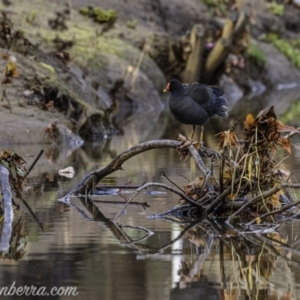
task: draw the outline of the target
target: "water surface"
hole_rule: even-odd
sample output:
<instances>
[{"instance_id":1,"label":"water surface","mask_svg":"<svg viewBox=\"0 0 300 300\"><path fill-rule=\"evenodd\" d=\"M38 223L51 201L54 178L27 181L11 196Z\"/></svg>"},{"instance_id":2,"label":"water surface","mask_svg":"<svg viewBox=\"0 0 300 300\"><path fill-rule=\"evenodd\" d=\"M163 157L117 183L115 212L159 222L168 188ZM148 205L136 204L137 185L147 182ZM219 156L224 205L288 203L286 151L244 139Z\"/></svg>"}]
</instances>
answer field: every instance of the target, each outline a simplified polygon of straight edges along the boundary
<instances>
[{"instance_id":1,"label":"water surface","mask_svg":"<svg viewBox=\"0 0 300 300\"><path fill-rule=\"evenodd\" d=\"M187 225L160 219L149 218L149 216L165 211L178 203L179 197L168 191L158 188L152 188L140 193L133 201L149 205L132 204L128 206L115 225L111 222L122 209L126 200L133 196L133 190L124 190L113 194L94 196L89 199L72 198L70 207L57 200L76 185L87 172L106 166L115 155L140 142L153 138L169 138L176 139L178 132L188 134L192 126L174 127L172 117L169 124L165 121L150 129L144 128L142 135L137 127L130 125L124 130L124 135L119 135L95 145L85 145L73 152L66 150L58 152L48 148L29 177L28 184L29 191L23 195L43 225L43 231L23 206L15 215L14 235L10 252L3 255L1 262L0 287L10 287L14 281L16 286L32 285L45 288L75 286L78 290L78 299L129 299L283 299L298 299L300 278L299 269L299 223L294 221L283 225L272 235L248 237L238 236L223 236L225 230L221 224L195 224L187 231ZM143 153L124 163L123 169L112 174L102 181L102 185L140 185L145 182L159 182L171 185L170 180L181 187L200 174L192 162L181 162L173 149L159 149ZM300 178L298 149L293 147L294 156L284 159L283 167L291 170L295 179ZM23 156L30 163L39 151L41 146L11 146L12 150ZM217 138L213 135L221 129L214 128L218 122L207 126L205 143L212 147L217 147ZM75 178L60 177L57 171L70 165L76 170ZM280 247L269 240L271 237L283 244L293 247L293 251L286 247ZM212 226L216 226L220 236L211 236ZM294 137L292 141L298 148L300 144L300 138ZM0 298L15 299L20 298L15 295ZM71 297L55 296L50 299L62 299ZM287 154L279 152L279 160ZM164 171L168 178L163 176Z\"/></svg>"}]
</instances>

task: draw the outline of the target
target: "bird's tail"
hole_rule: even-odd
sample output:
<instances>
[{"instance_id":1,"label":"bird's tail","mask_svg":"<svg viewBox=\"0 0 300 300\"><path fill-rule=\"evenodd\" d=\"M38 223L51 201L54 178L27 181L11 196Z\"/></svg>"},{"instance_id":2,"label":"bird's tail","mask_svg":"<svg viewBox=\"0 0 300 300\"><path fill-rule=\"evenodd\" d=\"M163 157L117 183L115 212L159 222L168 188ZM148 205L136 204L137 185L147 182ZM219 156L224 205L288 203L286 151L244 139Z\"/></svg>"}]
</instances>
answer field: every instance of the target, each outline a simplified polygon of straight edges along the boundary
<instances>
[{"instance_id":1,"label":"bird's tail","mask_svg":"<svg viewBox=\"0 0 300 300\"><path fill-rule=\"evenodd\" d=\"M228 118L228 110L227 106L226 106L228 102L226 98L222 96L218 96L215 102L215 110L214 114L223 118Z\"/></svg>"}]
</instances>

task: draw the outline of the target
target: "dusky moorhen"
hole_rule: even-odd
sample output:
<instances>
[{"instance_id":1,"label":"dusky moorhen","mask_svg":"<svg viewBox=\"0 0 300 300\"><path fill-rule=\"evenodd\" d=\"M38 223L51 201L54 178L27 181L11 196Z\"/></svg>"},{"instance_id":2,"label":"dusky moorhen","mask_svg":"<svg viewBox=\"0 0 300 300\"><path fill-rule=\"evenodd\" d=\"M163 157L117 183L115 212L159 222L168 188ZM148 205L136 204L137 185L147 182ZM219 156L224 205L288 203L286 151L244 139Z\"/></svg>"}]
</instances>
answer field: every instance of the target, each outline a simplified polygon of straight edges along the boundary
<instances>
[{"instance_id":1,"label":"dusky moorhen","mask_svg":"<svg viewBox=\"0 0 300 300\"><path fill-rule=\"evenodd\" d=\"M196 124L201 126L201 132L203 131L203 127L209 120L209 119L215 115L219 116L223 118L228 118L228 109L226 106L227 100L223 95L223 90L218 87L208 86L204 84L194 83L190 85L182 83L175 79L171 79L168 83L164 91L169 91L170 93L168 99L169 106L171 111L177 120L182 123L193 125L193 131L190 139L193 139ZM199 142L202 144L202 134Z\"/></svg>"}]
</instances>

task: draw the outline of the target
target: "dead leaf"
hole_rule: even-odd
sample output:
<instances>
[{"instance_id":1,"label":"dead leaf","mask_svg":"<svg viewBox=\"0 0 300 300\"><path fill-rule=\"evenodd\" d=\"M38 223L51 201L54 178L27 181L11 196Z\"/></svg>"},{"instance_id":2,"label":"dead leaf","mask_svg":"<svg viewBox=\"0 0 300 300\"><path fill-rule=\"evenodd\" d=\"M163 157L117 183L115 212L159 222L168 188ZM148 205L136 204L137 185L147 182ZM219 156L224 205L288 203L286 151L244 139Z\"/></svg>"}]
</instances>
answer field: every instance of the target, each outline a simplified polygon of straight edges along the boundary
<instances>
[{"instance_id":1,"label":"dead leaf","mask_svg":"<svg viewBox=\"0 0 300 300\"><path fill-rule=\"evenodd\" d=\"M277 117L274 110L274 106L272 106L270 107L265 109L260 112L259 113L256 118L256 120L261 119L268 118L272 117L277 120Z\"/></svg>"},{"instance_id":2,"label":"dead leaf","mask_svg":"<svg viewBox=\"0 0 300 300\"><path fill-rule=\"evenodd\" d=\"M291 153L290 142L288 138L281 137L278 139L278 143L282 148L282 149L286 150L289 154L293 154Z\"/></svg>"},{"instance_id":3,"label":"dead leaf","mask_svg":"<svg viewBox=\"0 0 300 300\"><path fill-rule=\"evenodd\" d=\"M237 145L237 138L235 132L229 130L220 133L220 138L219 147L223 149L227 146L236 147Z\"/></svg>"},{"instance_id":4,"label":"dead leaf","mask_svg":"<svg viewBox=\"0 0 300 300\"><path fill-rule=\"evenodd\" d=\"M271 205L273 210L276 210L281 208L280 195L283 193L282 190L279 190L279 191L272 195L269 199Z\"/></svg>"},{"instance_id":5,"label":"dead leaf","mask_svg":"<svg viewBox=\"0 0 300 300\"><path fill-rule=\"evenodd\" d=\"M1 57L6 60L7 60L7 64L5 68L2 73L3 73L4 79L3 77L2 84L12 83L11 82L11 78L14 78L19 76L19 74L17 70L16 61L17 61L15 57L16 56L10 56L6 54L2 54Z\"/></svg>"},{"instance_id":6,"label":"dead leaf","mask_svg":"<svg viewBox=\"0 0 300 300\"><path fill-rule=\"evenodd\" d=\"M251 129L254 125L255 124L255 120L252 114L248 114L245 121L244 122L245 129L247 130Z\"/></svg>"},{"instance_id":7,"label":"dead leaf","mask_svg":"<svg viewBox=\"0 0 300 300\"><path fill-rule=\"evenodd\" d=\"M281 133L300 133L300 131L296 128L292 126L284 125L281 121L277 120L276 123L277 131Z\"/></svg>"},{"instance_id":8,"label":"dead leaf","mask_svg":"<svg viewBox=\"0 0 300 300\"><path fill-rule=\"evenodd\" d=\"M195 196L196 192L197 189L201 189L203 186L204 181L204 177L200 176L193 181L188 184L189 185L183 186L185 194L190 197L195 198L192 196Z\"/></svg>"}]
</instances>

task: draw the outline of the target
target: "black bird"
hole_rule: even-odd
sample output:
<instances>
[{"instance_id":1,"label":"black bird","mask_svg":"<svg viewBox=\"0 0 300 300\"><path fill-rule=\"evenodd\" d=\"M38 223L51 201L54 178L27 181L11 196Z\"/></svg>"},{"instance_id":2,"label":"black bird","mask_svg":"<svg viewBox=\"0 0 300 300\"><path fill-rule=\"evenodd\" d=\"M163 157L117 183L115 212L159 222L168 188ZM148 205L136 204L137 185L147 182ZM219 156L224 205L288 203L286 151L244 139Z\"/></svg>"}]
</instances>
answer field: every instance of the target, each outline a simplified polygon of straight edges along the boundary
<instances>
[{"instance_id":1,"label":"black bird","mask_svg":"<svg viewBox=\"0 0 300 300\"><path fill-rule=\"evenodd\" d=\"M209 120L209 119L215 115L219 116L223 118L228 118L228 109L226 106L227 100L223 95L223 90L218 87L208 86L204 84L194 83L190 85L182 83L175 79L171 79L168 83L164 91L169 91L170 93L168 99L169 106L171 111L177 120L182 123L193 125L193 131L191 136L191 140L194 135L196 125L201 125L201 133L203 131L203 127ZM200 142L202 145L202 133L201 134Z\"/></svg>"}]
</instances>

